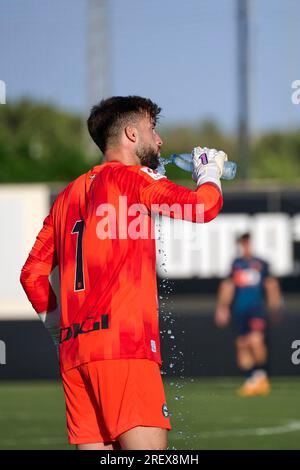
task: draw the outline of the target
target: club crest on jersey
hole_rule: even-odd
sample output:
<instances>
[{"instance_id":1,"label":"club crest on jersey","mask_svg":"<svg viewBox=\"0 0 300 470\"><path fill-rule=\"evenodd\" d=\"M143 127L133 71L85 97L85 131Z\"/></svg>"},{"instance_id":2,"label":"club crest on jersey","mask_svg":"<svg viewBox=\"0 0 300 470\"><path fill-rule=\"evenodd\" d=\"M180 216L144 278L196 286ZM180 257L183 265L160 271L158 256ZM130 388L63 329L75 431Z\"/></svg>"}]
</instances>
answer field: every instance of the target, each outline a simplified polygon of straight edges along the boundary
<instances>
[{"instance_id":1,"label":"club crest on jersey","mask_svg":"<svg viewBox=\"0 0 300 470\"><path fill-rule=\"evenodd\" d=\"M165 418L168 418L169 417L169 413L168 409L167 404L164 404L162 408L162 412Z\"/></svg>"},{"instance_id":2,"label":"club crest on jersey","mask_svg":"<svg viewBox=\"0 0 300 470\"><path fill-rule=\"evenodd\" d=\"M163 175L152 169L148 167L142 167L141 170L142 171L147 174L155 180L159 180L163 178L165 178L167 177Z\"/></svg>"}]
</instances>

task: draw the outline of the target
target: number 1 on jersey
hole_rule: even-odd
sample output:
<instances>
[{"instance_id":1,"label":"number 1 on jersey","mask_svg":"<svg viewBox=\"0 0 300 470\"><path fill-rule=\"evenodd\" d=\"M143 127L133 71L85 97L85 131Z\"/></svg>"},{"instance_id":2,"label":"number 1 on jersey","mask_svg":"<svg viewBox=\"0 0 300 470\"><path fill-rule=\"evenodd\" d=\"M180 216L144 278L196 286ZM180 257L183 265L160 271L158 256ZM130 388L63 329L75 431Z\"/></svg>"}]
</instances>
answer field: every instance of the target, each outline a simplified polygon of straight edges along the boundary
<instances>
[{"instance_id":1,"label":"number 1 on jersey","mask_svg":"<svg viewBox=\"0 0 300 470\"><path fill-rule=\"evenodd\" d=\"M75 285L74 290L76 291L80 291L85 289L84 283L83 264L83 256L82 243L83 237L84 221L80 220L75 223L75 224L73 229L71 233L73 234L77 233L78 234L77 238L76 253L75 278Z\"/></svg>"}]
</instances>

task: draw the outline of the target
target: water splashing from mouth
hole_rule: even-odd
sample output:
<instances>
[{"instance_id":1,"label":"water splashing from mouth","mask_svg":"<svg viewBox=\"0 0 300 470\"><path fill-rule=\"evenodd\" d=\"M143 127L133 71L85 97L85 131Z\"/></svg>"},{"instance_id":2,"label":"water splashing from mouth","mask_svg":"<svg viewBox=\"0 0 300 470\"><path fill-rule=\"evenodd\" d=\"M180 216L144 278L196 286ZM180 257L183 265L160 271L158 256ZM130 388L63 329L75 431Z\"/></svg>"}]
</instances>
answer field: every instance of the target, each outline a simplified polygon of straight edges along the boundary
<instances>
[{"instance_id":1,"label":"water splashing from mouth","mask_svg":"<svg viewBox=\"0 0 300 470\"><path fill-rule=\"evenodd\" d=\"M180 428L177 432L177 437L184 441L185 446L187 446L187 441L190 437L185 423L184 396L183 390L185 385L185 376L183 344L185 331L181 329L176 332L176 318L172 312L174 304L174 286L171 280L168 278L166 250L164 244L167 242L164 237L163 228L163 218L159 217L157 228L158 254L158 262L163 277L160 281L159 287L160 295L159 294L161 329L161 340L168 345L168 352L163 361L163 366L161 370L162 376L171 376L172 378L169 385L173 390L169 398L169 405L172 410L173 404L176 409L176 417L180 424Z\"/></svg>"}]
</instances>

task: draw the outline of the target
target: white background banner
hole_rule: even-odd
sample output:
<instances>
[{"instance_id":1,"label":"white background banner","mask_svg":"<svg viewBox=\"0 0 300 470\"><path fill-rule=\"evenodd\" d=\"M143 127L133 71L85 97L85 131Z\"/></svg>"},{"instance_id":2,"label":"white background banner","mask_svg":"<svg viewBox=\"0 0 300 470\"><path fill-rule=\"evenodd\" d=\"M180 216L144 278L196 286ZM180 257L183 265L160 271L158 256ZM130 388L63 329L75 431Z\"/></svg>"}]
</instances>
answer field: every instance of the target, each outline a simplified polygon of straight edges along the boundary
<instances>
[{"instance_id":1,"label":"white background banner","mask_svg":"<svg viewBox=\"0 0 300 470\"><path fill-rule=\"evenodd\" d=\"M0 185L0 216L1 220L0 243L0 261L1 265L0 274L0 319L12 319L16 318L21 319L36 318L36 315L23 290L19 281L21 268L25 262L31 248L39 231L42 227L43 220L46 216L49 210L50 191L47 185L35 184L26 185L20 184Z\"/></svg>"}]
</instances>

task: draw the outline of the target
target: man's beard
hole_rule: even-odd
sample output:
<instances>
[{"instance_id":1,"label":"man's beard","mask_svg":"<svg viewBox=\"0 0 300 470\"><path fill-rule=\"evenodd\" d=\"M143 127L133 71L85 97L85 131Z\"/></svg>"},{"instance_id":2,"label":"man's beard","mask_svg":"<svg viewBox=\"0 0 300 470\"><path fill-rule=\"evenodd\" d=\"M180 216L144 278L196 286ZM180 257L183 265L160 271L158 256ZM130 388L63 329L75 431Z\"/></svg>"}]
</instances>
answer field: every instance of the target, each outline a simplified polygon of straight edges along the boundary
<instances>
[{"instance_id":1,"label":"man's beard","mask_svg":"<svg viewBox=\"0 0 300 470\"><path fill-rule=\"evenodd\" d=\"M148 147L142 146L136 150L136 154L139 158L140 159L141 165L146 166L150 168L156 170L159 165L159 151L154 149L149 145Z\"/></svg>"}]
</instances>

